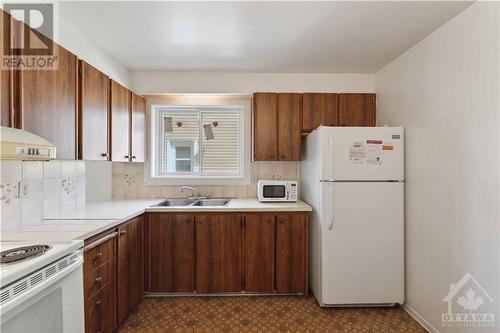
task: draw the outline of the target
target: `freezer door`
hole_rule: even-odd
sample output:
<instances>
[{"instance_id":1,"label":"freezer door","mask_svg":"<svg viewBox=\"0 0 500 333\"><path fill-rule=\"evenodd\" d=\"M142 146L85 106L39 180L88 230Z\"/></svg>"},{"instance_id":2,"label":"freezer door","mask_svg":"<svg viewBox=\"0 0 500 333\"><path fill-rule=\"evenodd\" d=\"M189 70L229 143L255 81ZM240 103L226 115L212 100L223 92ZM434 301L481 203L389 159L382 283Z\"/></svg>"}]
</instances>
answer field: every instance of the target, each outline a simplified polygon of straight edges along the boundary
<instances>
[{"instance_id":1,"label":"freezer door","mask_svg":"<svg viewBox=\"0 0 500 333\"><path fill-rule=\"evenodd\" d=\"M331 183L331 193L327 196L330 200L331 214L326 210L322 229L321 274L321 305L400 303L404 302L404 232L403 183L389 182L355 182L351 183L343 182L341 183Z\"/></svg>"},{"instance_id":2,"label":"freezer door","mask_svg":"<svg viewBox=\"0 0 500 333\"><path fill-rule=\"evenodd\" d=\"M402 127L323 127L322 131L321 146L321 181L348 181L357 180L361 181L398 180L404 180L404 132Z\"/></svg>"}]
</instances>

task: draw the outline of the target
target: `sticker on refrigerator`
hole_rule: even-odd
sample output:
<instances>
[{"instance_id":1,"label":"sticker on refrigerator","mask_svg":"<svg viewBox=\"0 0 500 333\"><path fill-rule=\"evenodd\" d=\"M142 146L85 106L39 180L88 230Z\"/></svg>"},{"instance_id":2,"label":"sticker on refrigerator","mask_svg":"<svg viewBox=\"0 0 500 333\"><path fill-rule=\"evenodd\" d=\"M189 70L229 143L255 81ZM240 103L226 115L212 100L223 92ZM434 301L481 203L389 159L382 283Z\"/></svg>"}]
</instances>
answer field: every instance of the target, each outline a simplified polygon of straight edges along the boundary
<instances>
[{"instance_id":1,"label":"sticker on refrigerator","mask_svg":"<svg viewBox=\"0 0 500 333\"><path fill-rule=\"evenodd\" d=\"M366 157L366 148L363 144L362 142L354 142L352 146L350 148L350 161L355 164L362 164Z\"/></svg>"},{"instance_id":2,"label":"sticker on refrigerator","mask_svg":"<svg viewBox=\"0 0 500 333\"><path fill-rule=\"evenodd\" d=\"M381 161L382 141L376 140L368 140L367 142L366 163L368 164L381 165Z\"/></svg>"}]
</instances>

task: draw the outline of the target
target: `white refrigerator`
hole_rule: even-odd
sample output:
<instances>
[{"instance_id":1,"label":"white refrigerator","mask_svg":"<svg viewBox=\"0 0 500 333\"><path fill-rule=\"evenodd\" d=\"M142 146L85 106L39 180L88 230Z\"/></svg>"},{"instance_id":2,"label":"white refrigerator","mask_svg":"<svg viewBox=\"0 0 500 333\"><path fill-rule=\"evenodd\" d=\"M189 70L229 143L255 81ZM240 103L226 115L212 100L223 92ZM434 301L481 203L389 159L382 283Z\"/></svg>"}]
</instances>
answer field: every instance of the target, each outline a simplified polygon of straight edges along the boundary
<instances>
[{"instance_id":1,"label":"white refrigerator","mask_svg":"<svg viewBox=\"0 0 500 333\"><path fill-rule=\"evenodd\" d=\"M314 207L310 218L309 269L311 290L321 306L389 305L404 302L404 132L402 127L321 127L305 137L302 144L301 181L301 199Z\"/></svg>"}]
</instances>

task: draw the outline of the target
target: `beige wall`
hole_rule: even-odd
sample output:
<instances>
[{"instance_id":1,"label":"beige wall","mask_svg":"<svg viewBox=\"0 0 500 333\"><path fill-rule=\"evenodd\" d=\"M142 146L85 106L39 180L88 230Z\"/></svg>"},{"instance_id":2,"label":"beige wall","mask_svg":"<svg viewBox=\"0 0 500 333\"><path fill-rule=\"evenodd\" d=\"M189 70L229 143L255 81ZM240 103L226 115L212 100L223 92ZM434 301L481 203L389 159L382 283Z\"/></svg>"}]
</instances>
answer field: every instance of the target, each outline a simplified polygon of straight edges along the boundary
<instances>
[{"instance_id":1,"label":"beige wall","mask_svg":"<svg viewBox=\"0 0 500 333\"><path fill-rule=\"evenodd\" d=\"M144 185L144 163L125 163L113 162L113 182L112 187L114 199L133 198L182 198L181 186L173 185ZM213 197L246 198L256 198L256 184L258 180L265 179L275 179L298 180L300 173L300 162L251 162L251 185L202 185L204 186L188 185L199 190L202 195L208 193Z\"/></svg>"},{"instance_id":2,"label":"beige wall","mask_svg":"<svg viewBox=\"0 0 500 333\"><path fill-rule=\"evenodd\" d=\"M478 2L468 8L399 57L376 74L376 87L379 124L401 125L405 127L406 136L406 297L407 305L432 331L449 332L500 332L499 304L500 300L499 185L499 73L499 3ZM441 314L447 311L446 304L442 300L449 290L451 283L455 283L468 271L494 299L493 305L483 296L484 304L475 313L489 313L496 311L497 316L496 329L462 329L441 327Z\"/></svg>"},{"instance_id":3,"label":"beige wall","mask_svg":"<svg viewBox=\"0 0 500 333\"><path fill-rule=\"evenodd\" d=\"M254 92L369 92L374 92L374 74L355 74L331 73L327 74L319 73L219 73L144 71L134 71L132 75L132 85L135 91L142 94L167 93L237 93L250 94Z\"/></svg>"}]
</instances>

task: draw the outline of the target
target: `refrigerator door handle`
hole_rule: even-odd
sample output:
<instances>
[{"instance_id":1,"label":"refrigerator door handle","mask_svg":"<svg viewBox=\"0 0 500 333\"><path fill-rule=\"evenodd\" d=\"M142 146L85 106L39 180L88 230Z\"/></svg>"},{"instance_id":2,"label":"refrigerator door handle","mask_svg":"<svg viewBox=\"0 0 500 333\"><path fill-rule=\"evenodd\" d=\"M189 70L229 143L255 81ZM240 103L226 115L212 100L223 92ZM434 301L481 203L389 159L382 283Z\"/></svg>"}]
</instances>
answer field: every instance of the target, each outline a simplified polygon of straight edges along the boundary
<instances>
[{"instance_id":1,"label":"refrigerator door handle","mask_svg":"<svg viewBox=\"0 0 500 333\"><path fill-rule=\"evenodd\" d=\"M329 185L329 204L330 202L329 211L329 217L328 228L330 231L333 227L334 221L333 216L334 212L333 206L334 202L333 197L332 183L328 183Z\"/></svg>"}]
</instances>

